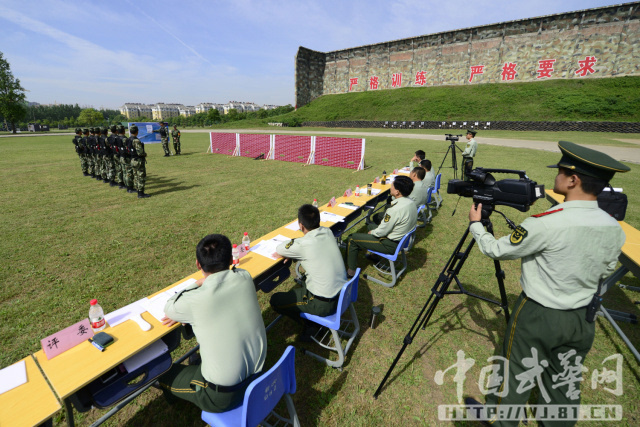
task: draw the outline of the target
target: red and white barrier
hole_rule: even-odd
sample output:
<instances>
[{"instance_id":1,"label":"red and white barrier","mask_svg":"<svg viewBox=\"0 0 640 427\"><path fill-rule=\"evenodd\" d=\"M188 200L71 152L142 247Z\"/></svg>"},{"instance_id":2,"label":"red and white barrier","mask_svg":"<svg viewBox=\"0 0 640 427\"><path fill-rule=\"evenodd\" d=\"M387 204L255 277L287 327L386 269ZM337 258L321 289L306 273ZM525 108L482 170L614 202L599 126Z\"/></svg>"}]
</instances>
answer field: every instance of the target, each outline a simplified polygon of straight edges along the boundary
<instances>
[{"instance_id":1,"label":"red and white barrier","mask_svg":"<svg viewBox=\"0 0 640 427\"><path fill-rule=\"evenodd\" d=\"M345 168L360 170L364 168L364 159L366 140L358 138L349 138L283 135L222 133L211 132L210 137L210 147L211 153L256 158L262 154L267 159Z\"/></svg>"}]
</instances>

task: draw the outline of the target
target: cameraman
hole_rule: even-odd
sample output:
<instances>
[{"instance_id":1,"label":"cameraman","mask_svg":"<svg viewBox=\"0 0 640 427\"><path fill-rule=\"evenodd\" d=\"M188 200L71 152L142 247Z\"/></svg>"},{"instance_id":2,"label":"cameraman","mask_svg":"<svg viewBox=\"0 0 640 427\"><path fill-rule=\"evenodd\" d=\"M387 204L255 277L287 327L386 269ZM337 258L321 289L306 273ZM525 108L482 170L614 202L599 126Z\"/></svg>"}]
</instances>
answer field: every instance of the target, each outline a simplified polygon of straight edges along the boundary
<instances>
[{"instance_id":1,"label":"cameraman","mask_svg":"<svg viewBox=\"0 0 640 427\"><path fill-rule=\"evenodd\" d=\"M467 175L473 168L473 159L475 156L477 149L477 143L475 140L475 136L477 133L477 131L473 129L468 129L466 135L467 143L465 149L462 153L463 160L462 163L462 168L463 180L468 181Z\"/></svg>"},{"instance_id":2,"label":"cameraman","mask_svg":"<svg viewBox=\"0 0 640 427\"><path fill-rule=\"evenodd\" d=\"M521 284L523 291L517 300L507 327L503 344L503 355L508 361L508 372L501 373L507 382L502 383L497 393L487 395L487 405L524 405L529 399L531 386L519 391L523 379L531 374L531 361L545 368L539 375L539 382L532 378L530 383L540 387L539 404L576 405L580 403L579 382L562 382L567 369L582 364L593 343L595 324L586 319L587 308L598 290L600 282L614 271L626 236L616 220L598 207L597 196L617 172L627 172L629 168L603 153L561 140L558 145L563 155L557 165L548 166L559 168L554 185L554 191L565 196L565 201L545 212L528 218L509 235L496 240L481 224L482 205L472 206L469 216L470 224L469 228L481 252L493 259L504 260L521 258ZM518 421L501 421L494 418L488 421L497 425L517 425ZM473 398L466 398L467 407L479 405Z\"/></svg>"}]
</instances>

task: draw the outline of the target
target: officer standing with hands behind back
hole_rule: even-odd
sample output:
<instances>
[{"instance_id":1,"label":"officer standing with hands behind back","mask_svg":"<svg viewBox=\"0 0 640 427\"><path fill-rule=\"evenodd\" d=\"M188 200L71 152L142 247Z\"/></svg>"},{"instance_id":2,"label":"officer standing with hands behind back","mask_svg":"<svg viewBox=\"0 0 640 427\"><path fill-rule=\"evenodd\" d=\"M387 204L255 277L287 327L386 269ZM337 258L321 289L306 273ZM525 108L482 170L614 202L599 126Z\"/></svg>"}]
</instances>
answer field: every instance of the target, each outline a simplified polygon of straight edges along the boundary
<instances>
[{"instance_id":1,"label":"officer standing with hands behind back","mask_svg":"<svg viewBox=\"0 0 640 427\"><path fill-rule=\"evenodd\" d=\"M131 154L131 168L133 173L134 185L138 194L138 198L147 198L152 196L144 193L146 177L146 158L147 154L144 149L144 145L138 138L138 128L135 124L130 127L130 132L131 136L128 141L129 147Z\"/></svg>"},{"instance_id":2,"label":"officer standing with hands behind back","mask_svg":"<svg viewBox=\"0 0 640 427\"><path fill-rule=\"evenodd\" d=\"M543 213L528 218L509 235L496 240L480 223L482 205L472 206L469 216L470 224L469 229L483 254L498 260L521 259L522 269L520 282L523 291L517 300L507 327L503 344L503 355L508 361L508 372L501 372L502 378L509 378L500 387L498 393L487 395L487 405L523 405L528 401L531 389L520 390L519 382L529 369L532 357L545 368L541 374L539 404L567 405L580 405L579 382L564 382L560 377L568 365L572 367L582 364L594 341L595 325L588 313L592 302L602 280L613 272L625 240L625 234L616 220L598 207L597 196L617 172L628 172L630 168L603 153L570 142L560 141L558 145L563 155L558 164L550 166L558 169L553 191L565 196L565 201ZM487 417L491 425L517 425L518 421L507 421L494 418ZM472 398L466 398L467 407L483 408ZM576 420L568 420L557 425L574 425Z\"/></svg>"},{"instance_id":3,"label":"officer standing with hands behind back","mask_svg":"<svg viewBox=\"0 0 640 427\"><path fill-rule=\"evenodd\" d=\"M467 176L469 172L473 169L473 160L476 154L477 148L477 143L475 140L475 136L477 133L477 131L473 129L468 129L466 135L467 143L465 149L462 153L463 160L462 163L462 172L463 180L468 180Z\"/></svg>"}]
</instances>

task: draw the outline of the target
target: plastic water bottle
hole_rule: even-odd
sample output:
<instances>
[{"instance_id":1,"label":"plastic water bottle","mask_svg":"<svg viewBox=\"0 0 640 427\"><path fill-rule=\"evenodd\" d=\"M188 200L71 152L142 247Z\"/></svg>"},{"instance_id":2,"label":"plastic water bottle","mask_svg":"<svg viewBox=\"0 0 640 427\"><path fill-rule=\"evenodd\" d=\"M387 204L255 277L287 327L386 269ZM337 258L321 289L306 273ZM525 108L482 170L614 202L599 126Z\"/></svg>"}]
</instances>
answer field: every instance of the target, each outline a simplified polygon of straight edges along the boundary
<instances>
[{"instance_id":1,"label":"plastic water bottle","mask_svg":"<svg viewBox=\"0 0 640 427\"><path fill-rule=\"evenodd\" d=\"M239 249L237 244L233 244L232 253L233 260L233 264L234 266L239 265Z\"/></svg>"},{"instance_id":2,"label":"plastic water bottle","mask_svg":"<svg viewBox=\"0 0 640 427\"><path fill-rule=\"evenodd\" d=\"M242 244L247 252L248 251L250 250L250 244L251 242L248 232L244 232L244 235L242 239Z\"/></svg>"},{"instance_id":3,"label":"plastic water bottle","mask_svg":"<svg viewBox=\"0 0 640 427\"><path fill-rule=\"evenodd\" d=\"M356 185L355 192L355 196L360 196L360 189L359 185Z\"/></svg>"},{"instance_id":4,"label":"plastic water bottle","mask_svg":"<svg viewBox=\"0 0 640 427\"><path fill-rule=\"evenodd\" d=\"M95 334L96 333L102 331L106 326L106 322L104 317L104 313L102 307L98 304L97 299L92 299L90 302L89 318L91 326Z\"/></svg>"},{"instance_id":5,"label":"plastic water bottle","mask_svg":"<svg viewBox=\"0 0 640 427\"><path fill-rule=\"evenodd\" d=\"M387 170L383 171L382 182L380 183L385 184L386 184L387 175L386 171Z\"/></svg>"},{"instance_id":6,"label":"plastic water bottle","mask_svg":"<svg viewBox=\"0 0 640 427\"><path fill-rule=\"evenodd\" d=\"M318 203L317 199L314 199L312 205L313 207L318 208Z\"/></svg>"}]
</instances>

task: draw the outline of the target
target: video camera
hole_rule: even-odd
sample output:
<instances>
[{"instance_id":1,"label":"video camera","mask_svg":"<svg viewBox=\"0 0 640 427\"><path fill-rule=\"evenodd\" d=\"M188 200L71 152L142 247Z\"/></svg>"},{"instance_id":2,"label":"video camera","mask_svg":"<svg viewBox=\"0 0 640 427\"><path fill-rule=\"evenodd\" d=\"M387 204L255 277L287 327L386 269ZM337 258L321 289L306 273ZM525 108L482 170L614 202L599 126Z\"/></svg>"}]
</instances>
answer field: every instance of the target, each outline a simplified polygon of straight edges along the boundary
<instances>
[{"instance_id":1,"label":"video camera","mask_svg":"<svg viewBox=\"0 0 640 427\"><path fill-rule=\"evenodd\" d=\"M446 138L447 141L451 141L453 143L457 142L462 135L445 134Z\"/></svg>"},{"instance_id":2,"label":"video camera","mask_svg":"<svg viewBox=\"0 0 640 427\"><path fill-rule=\"evenodd\" d=\"M457 194L463 197L472 197L475 203L481 203L489 209L496 205L502 205L512 207L525 213L537 199L544 197L544 185L539 185L534 181L528 178L525 171L502 169L477 168L466 174L470 181L454 179L448 181L447 194ZM518 175L520 179L504 179L497 182L491 173L505 173Z\"/></svg>"}]
</instances>

